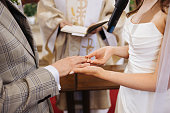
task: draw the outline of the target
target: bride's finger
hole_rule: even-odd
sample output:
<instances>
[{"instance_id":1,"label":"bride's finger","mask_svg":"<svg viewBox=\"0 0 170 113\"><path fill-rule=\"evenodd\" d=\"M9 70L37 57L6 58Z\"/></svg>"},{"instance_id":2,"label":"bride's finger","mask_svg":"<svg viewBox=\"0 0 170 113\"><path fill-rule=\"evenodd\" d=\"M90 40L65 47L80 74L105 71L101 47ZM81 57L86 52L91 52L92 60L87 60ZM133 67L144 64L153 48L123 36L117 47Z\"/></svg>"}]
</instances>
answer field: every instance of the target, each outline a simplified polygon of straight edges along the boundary
<instances>
[{"instance_id":1,"label":"bride's finger","mask_svg":"<svg viewBox=\"0 0 170 113\"><path fill-rule=\"evenodd\" d=\"M84 56L76 56L74 57L75 61L74 59L75 64L79 64L87 62L87 58Z\"/></svg>"},{"instance_id":2,"label":"bride's finger","mask_svg":"<svg viewBox=\"0 0 170 113\"><path fill-rule=\"evenodd\" d=\"M91 58L95 56L96 56L96 52L94 52L90 54L85 56L85 57L90 59Z\"/></svg>"},{"instance_id":3,"label":"bride's finger","mask_svg":"<svg viewBox=\"0 0 170 113\"><path fill-rule=\"evenodd\" d=\"M105 61L102 59L97 60L99 59L94 59L96 60L91 60L90 64L91 63L94 64L101 65L105 64Z\"/></svg>"}]
</instances>

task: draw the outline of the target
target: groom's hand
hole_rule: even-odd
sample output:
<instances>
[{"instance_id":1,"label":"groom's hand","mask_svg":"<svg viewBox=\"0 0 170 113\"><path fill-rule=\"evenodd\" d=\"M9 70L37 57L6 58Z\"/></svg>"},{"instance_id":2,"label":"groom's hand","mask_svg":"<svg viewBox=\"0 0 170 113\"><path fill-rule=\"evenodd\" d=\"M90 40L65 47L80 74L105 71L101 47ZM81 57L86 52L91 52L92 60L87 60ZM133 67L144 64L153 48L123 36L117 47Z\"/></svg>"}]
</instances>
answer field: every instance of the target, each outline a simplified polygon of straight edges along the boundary
<instances>
[{"instance_id":1,"label":"groom's hand","mask_svg":"<svg viewBox=\"0 0 170 113\"><path fill-rule=\"evenodd\" d=\"M85 62L87 62L87 58L86 58L83 56L71 56L73 57L68 57L57 61L53 64L51 65L53 66L58 70L60 77L67 75L76 67L84 67L88 65L89 64Z\"/></svg>"}]
</instances>

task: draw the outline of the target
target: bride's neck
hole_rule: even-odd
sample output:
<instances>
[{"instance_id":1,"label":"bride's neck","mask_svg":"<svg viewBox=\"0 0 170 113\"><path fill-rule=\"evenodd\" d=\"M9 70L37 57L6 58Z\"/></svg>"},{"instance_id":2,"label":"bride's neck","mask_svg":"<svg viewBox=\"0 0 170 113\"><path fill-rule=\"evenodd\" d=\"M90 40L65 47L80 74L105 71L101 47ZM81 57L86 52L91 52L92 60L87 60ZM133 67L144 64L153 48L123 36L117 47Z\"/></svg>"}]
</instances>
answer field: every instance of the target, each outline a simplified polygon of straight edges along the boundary
<instances>
[{"instance_id":1,"label":"bride's neck","mask_svg":"<svg viewBox=\"0 0 170 113\"><path fill-rule=\"evenodd\" d=\"M159 1L158 3L159 0L144 0L142 5L138 11L135 15L136 16L132 19L134 23L140 23L141 19L143 21L145 21L143 22L151 20L152 17L150 16L152 16L160 9L159 5ZM143 20L142 19L144 17L146 18Z\"/></svg>"},{"instance_id":2,"label":"bride's neck","mask_svg":"<svg viewBox=\"0 0 170 113\"><path fill-rule=\"evenodd\" d=\"M154 2L154 4L158 1L160 0L143 0L143 4L153 4Z\"/></svg>"},{"instance_id":3,"label":"bride's neck","mask_svg":"<svg viewBox=\"0 0 170 113\"><path fill-rule=\"evenodd\" d=\"M158 8L159 2L158 1L160 0L144 0L142 5L138 12L139 13L142 15L143 14L147 13L148 11L155 10L155 8Z\"/></svg>"}]
</instances>

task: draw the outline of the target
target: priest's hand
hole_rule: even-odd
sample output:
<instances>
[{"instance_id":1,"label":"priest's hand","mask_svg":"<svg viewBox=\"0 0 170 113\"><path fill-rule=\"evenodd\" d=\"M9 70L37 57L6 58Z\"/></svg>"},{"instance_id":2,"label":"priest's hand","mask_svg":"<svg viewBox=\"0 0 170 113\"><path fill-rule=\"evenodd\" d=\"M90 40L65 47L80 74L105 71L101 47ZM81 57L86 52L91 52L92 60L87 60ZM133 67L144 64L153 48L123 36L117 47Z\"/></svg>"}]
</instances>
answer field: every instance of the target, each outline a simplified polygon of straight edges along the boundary
<instances>
[{"instance_id":1,"label":"priest's hand","mask_svg":"<svg viewBox=\"0 0 170 113\"><path fill-rule=\"evenodd\" d=\"M102 27L98 27L98 28L92 31L91 34L95 34L101 31L102 29Z\"/></svg>"},{"instance_id":2,"label":"priest's hand","mask_svg":"<svg viewBox=\"0 0 170 113\"><path fill-rule=\"evenodd\" d=\"M88 58L87 62L98 65L102 65L106 63L110 58L113 54L114 52L113 51L113 47L109 46L108 46L101 48L86 56ZM95 57L95 59L93 60L90 58Z\"/></svg>"},{"instance_id":3,"label":"priest's hand","mask_svg":"<svg viewBox=\"0 0 170 113\"><path fill-rule=\"evenodd\" d=\"M66 22L65 20L60 23L60 28L62 28L66 25L72 26L72 24L67 21Z\"/></svg>"},{"instance_id":4,"label":"priest's hand","mask_svg":"<svg viewBox=\"0 0 170 113\"><path fill-rule=\"evenodd\" d=\"M77 68L81 68L85 67L89 65L90 64L85 62L87 62L87 58L86 58L83 56L71 56L73 57L68 57L57 61L53 64L51 65L53 66L58 70L60 77L68 75L73 69L77 67Z\"/></svg>"},{"instance_id":5,"label":"priest's hand","mask_svg":"<svg viewBox=\"0 0 170 113\"><path fill-rule=\"evenodd\" d=\"M102 27L98 27L98 28L92 31L91 34L95 34L101 31L102 29Z\"/></svg>"}]
</instances>

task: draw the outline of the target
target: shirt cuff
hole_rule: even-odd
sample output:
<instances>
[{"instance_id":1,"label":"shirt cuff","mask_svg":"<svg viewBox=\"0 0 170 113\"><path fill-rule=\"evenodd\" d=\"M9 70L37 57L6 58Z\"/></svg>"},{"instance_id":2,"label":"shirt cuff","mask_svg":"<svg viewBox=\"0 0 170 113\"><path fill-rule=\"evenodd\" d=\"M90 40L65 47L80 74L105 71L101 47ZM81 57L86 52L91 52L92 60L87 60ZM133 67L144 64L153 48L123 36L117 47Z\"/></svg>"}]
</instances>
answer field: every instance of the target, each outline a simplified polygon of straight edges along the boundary
<instances>
[{"instance_id":1,"label":"shirt cuff","mask_svg":"<svg viewBox=\"0 0 170 113\"><path fill-rule=\"evenodd\" d=\"M50 65L47 66L43 68L47 69L50 73L51 72L54 77L56 82L57 82L58 89L61 90L60 80L59 75L59 74L58 70L54 67Z\"/></svg>"}]
</instances>

